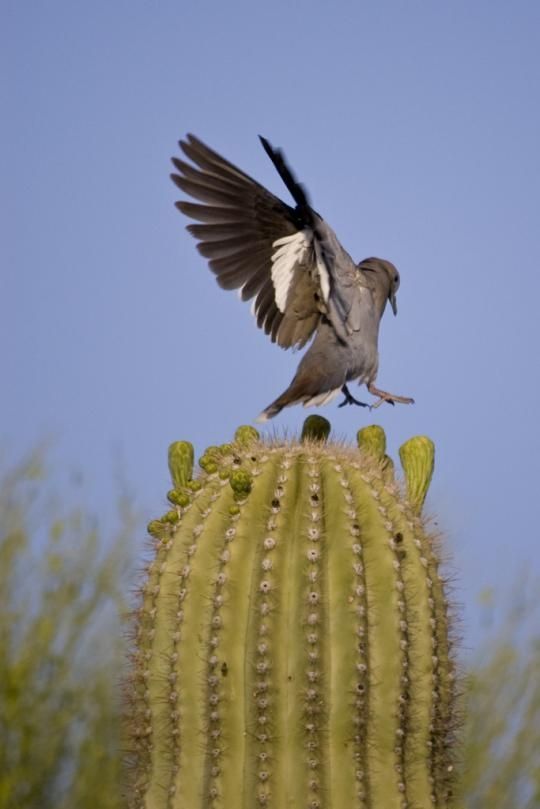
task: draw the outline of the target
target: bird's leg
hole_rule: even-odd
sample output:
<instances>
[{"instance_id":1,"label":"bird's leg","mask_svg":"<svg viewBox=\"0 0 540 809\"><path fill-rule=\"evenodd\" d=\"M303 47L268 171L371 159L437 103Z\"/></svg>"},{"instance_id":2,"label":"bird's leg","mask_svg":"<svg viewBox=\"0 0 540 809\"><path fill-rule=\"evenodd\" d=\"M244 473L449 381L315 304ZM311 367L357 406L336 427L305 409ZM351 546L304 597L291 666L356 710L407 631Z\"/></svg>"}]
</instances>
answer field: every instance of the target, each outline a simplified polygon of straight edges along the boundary
<instances>
[{"instance_id":1,"label":"bird's leg","mask_svg":"<svg viewBox=\"0 0 540 809\"><path fill-rule=\"evenodd\" d=\"M350 405L354 404L363 407L368 407L367 404L360 401L353 397L348 388L346 384L344 384L341 389L345 397L345 399L337 407L342 407L346 405Z\"/></svg>"},{"instance_id":2,"label":"bird's leg","mask_svg":"<svg viewBox=\"0 0 540 809\"><path fill-rule=\"evenodd\" d=\"M372 395L380 397L378 401L371 405L371 409L374 409L380 406L384 401L394 406L396 402L406 404L410 404L414 403L414 399L407 397L394 395L376 388L372 383L367 384L367 389Z\"/></svg>"}]
</instances>

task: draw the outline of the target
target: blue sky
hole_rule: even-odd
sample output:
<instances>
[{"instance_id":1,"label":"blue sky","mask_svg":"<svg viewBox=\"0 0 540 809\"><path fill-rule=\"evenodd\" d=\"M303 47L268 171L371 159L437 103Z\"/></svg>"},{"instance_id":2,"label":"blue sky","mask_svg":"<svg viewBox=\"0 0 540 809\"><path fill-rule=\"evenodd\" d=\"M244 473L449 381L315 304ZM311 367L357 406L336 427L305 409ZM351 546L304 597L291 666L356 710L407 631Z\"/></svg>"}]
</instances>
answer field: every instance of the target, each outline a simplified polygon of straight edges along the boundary
<instances>
[{"instance_id":1,"label":"blue sky","mask_svg":"<svg viewBox=\"0 0 540 809\"><path fill-rule=\"evenodd\" d=\"M508 587L525 569L540 574L537 504L540 488L540 404L538 319L540 232L540 5L536 2L397 2L199 2L8 2L1 7L3 123L0 312L2 380L0 443L17 453L47 435L55 437L53 456L58 469L81 469L92 509L107 514L115 497L118 459L146 517L160 513L167 488L166 449L171 440L189 437L199 449L229 438L238 424L249 422L288 384L299 357L280 350L255 328L247 306L219 289L172 204L179 194L167 177L178 138L190 130L280 195L288 197L258 141L258 132L282 148L313 200L354 258L381 254L400 268L399 317L386 313L381 328L379 386L417 399L413 407L380 408L373 417L358 409L324 408L338 435L352 438L359 427L374 420L385 427L392 452L411 435L425 432L437 442L437 469L428 506L445 532L458 576L457 599L465 604L465 638L470 647L477 643L475 597L484 586ZM274 420L276 429L297 430L307 412L295 407Z\"/></svg>"}]
</instances>

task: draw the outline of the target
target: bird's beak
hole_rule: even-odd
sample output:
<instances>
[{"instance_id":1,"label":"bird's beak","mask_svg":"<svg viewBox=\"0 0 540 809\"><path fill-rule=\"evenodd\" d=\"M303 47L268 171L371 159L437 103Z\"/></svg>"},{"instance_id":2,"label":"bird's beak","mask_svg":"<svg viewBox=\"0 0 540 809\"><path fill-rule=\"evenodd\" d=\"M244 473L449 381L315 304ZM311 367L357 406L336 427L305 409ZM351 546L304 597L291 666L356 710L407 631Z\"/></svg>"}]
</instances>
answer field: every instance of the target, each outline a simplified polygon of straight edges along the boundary
<instances>
[{"instance_id":1,"label":"bird's beak","mask_svg":"<svg viewBox=\"0 0 540 809\"><path fill-rule=\"evenodd\" d=\"M397 315L397 303L396 296L395 292L391 292L389 296L389 300L392 308L392 310L395 316Z\"/></svg>"}]
</instances>

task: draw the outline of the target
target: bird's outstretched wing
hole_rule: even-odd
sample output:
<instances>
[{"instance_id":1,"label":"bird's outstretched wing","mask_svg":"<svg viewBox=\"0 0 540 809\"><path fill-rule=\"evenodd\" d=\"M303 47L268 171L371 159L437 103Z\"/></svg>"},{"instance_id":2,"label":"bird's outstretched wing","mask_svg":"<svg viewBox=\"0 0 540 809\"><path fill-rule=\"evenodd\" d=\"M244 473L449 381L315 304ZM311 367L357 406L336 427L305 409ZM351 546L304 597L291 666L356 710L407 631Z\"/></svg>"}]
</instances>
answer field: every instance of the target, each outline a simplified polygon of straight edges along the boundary
<instances>
[{"instance_id":1,"label":"bird's outstretched wing","mask_svg":"<svg viewBox=\"0 0 540 809\"><path fill-rule=\"evenodd\" d=\"M199 202L180 201L175 204L181 212L198 222L187 227L198 242L198 251L207 258L220 286L225 289L239 289L243 301L254 298L253 310L258 326L282 347L301 347L309 340L323 314L329 319L341 339L345 340L349 331L348 318L355 295L347 295L347 288L355 289L358 277L353 261L340 245L332 230L310 206L304 189L295 179L282 154L261 137L263 145L296 203L294 208L283 202L254 180L192 135L188 135L179 145L192 164L176 158L171 159L177 171L170 176L180 189Z\"/></svg>"}]
</instances>

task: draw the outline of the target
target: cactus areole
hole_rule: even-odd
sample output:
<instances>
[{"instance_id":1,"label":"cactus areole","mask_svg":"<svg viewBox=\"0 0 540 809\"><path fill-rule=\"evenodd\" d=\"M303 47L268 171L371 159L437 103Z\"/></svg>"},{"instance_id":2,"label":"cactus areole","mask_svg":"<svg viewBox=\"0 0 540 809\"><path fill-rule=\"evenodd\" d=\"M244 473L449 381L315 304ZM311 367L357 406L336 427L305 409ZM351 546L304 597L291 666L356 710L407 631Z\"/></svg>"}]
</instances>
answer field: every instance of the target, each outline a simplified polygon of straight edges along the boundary
<instances>
[{"instance_id":1,"label":"cactus areole","mask_svg":"<svg viewBox=\"0 0 540 809\"><path fill-rule=\"evenodd\" d=\"M300 441L265 442L252 427L239 428L233 443L208 448L199 462L202 472L193 479L193 447L186 441L171 445L169 457L173 486L168 513L148 525L155 547L136 613L134 662L129 691L130 806L139 809L436 809L453 806L454 665L450 650L448 606L434 541L420 514L433 469L433 443L424 437L410 439L400 450L406 485L395 480L382 429L375 426L359 431L357 448L327 442L330 425L318 415L306 420Z\"/></svg>"}]
</instances>

